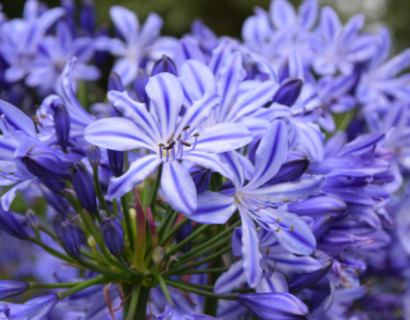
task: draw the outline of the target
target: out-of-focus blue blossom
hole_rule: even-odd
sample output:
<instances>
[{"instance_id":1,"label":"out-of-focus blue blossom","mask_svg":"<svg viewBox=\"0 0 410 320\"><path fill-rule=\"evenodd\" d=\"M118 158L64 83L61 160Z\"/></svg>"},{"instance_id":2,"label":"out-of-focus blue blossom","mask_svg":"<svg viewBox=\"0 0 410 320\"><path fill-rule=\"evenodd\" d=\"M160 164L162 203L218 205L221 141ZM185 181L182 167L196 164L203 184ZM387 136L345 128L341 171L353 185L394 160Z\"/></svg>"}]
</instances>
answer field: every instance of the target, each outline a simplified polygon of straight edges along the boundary
<instances>
[{"instance_id":1,"label":"out-of-focus blue blossom","mask_svg":"<svg viewBox=\"0 0 410 320\"><path fill-rule=\"evenodd\" d=\"M25 292L29 289L29 285L27 283L14 281L0 280L0 300L4 300L6 299Z\"/></svg>"},{"instance_id":2,"label":"out-of-focus blue blossom","mask_svg":"<svg viewBox=\"0 0 410 320\"><path fill-rule=\"evenodd\" d=\"M78 199L82 206L90 213L94 214L98 213L97 206L96 195L92 178L84 164L80 162L78 162L73 165L72 174L72 183Z\"/></svg>"},{"instance_id":3,"label":"out-of-focus blue blossom","mask_svg":"<svg viewBox=\"0 0 410 320\"><path fill-rule=\"evenodd\" d=\"M124 243L124 236L122 226L118 218L114 217L110 217L103 220L101 224L101 231L104 241L104 242L111 254L118 257L122 254Z\"/></svg>"},{"instance_id":4,"label":"out-of-focus blue blossom","mask_svg":"<svg viewBox=\"0 0 410 320\"><path fill-rule=\"evenodd\" d=\"M6 319L44 319L51 310L57 303L58 299L57 295L54 294L45 296L32 299L23 304L3 303L0 307L0 315Z\"/></svg>"}]
</instances>

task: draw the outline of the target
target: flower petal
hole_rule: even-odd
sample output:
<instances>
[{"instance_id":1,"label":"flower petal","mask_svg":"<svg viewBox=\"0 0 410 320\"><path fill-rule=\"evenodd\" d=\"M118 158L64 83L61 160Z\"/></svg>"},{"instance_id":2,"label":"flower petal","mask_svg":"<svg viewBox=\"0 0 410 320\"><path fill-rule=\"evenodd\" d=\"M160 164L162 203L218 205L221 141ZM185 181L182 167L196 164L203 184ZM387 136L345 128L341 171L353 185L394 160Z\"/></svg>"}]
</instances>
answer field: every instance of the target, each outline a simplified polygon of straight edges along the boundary
<instances>
[{"instance_id":1,"label":"flower petal","mask_svg":"<svg viewBox=\"0 0 410 320\"><path fill-rule=\"evenodd\" d=\"M121 176L117 178L111 179L107 194L111 199L120 197L137 185L139 184L161 164L162 160L161 161L157 155L148 155L139 159L132 163L128 171Z\"/></svg>"},{"instance_id":2,"label":"flower petal","mask_svg":"<svg viewBox=\"0 0 410 320\"><path fill-rule=\"evenodd\" d=\"M239 289L242 284L246 283L246 279L245 274L243 270L243 261L239 260L230 266L228 271L223 273L218 279L215 284L214 291L216 293L226 293L230 292L235 289Z\"/></svg>"},{"instance_id":3,"label":"flower petal","mask_svg":"<svg viewBox=\"0 0 410 320\"><path fill-rule=\"evenodd\" d=\"M93 123L86 128L84 132L84 138L89 142L100 147L118 151L126 151L138 148L146 148L157 152L157 148L153 149L154 142L130 120L123 118L108 118L104 119L101 119Z\"/></svg>"},{"instance_id":4,"label":"flower petal","mask_svg":"<svg viewBox=\"0 0 410 320\"><path fill-rule=\"evenodd\" d=\"M288 293L289 291L286 279L281 273L277 272L273 272L269 277L266 275L264 276L256 287L255 289L257 293L261 293L278 292Z\"/></svg>"},{"instance_id":5,"label":"flower petal","mask_svg":"<svg viewBox=\"0 0 410 320\"><path fill-rule=\"evenodd\" d=\"M171 162L164 162L161 183L161 188L164 198L174 210L188 216L194 213L197 208L197 199L196 188L188 169L177 161L173 161Z\"/></svg>"},{"instance_id":6,"label":"flower petal","mask_svg":"<svg viewBox=\"0 0 410 320\"><path fill-rule=\"evenodd\" d=\"M116 29L127 42L131 43L136 40L139 29L139 23L138 18L135 13L123 7L119 6L113 6L109 9L111 18L112 19Z\"/></svg>"},{"instance_id":7,"label":"flower petal","mask_svg":"<svg viewBox=\"0 0 410 320\"><path fill-rule=\"evenodd\" d=\"M194 221L201 223L214 224L225 224L235 211L236 210L236 206L234 202L234 198L220 194L209 191L204 191L206 192L199 193L197 197L197 209L195 213L189 215L189 218Z\"/></svg>"},{"instance_id":8,"label":"flower petal","mask_svg":"<svg viewBox=\"0 0 410 320\"><path fill-rule=\"evenodd\" d=\"M205 93L215 93L216 90L215 85L215 79L214 75L207 65L198 61L190 59L186 61L181 68L181 81L186 93L187 93L191 100L191 101L195 101L201 99Z\"/></svg>"},{"instance_id":9,"label":"flower petal","mask_svg":"<svg viewBox=\"0 0 410 320\"><path fill-rule=\"evenodd\" d=\"M296 18L296 13L294 8L288 1L284 0L275 0L271 2L269 13L270 11L271 19L277 29L282 29L291 26L295 22Z\"/></svg>"},{"instance_id":10,"label":"flower petal","mask_svg":"<svg viewBox=\"0 0 410 320\"><path fill-rule=\"evenodd\" d=\"M214 172L217 172L231 180L233 179L233 174L230 166L225 163L221 161L220 157L216 154L206 153L193 151L183 156L183 160L186 160L194 164L196 164L202 167L210 169Z\"/></svg>"}]
</instances>

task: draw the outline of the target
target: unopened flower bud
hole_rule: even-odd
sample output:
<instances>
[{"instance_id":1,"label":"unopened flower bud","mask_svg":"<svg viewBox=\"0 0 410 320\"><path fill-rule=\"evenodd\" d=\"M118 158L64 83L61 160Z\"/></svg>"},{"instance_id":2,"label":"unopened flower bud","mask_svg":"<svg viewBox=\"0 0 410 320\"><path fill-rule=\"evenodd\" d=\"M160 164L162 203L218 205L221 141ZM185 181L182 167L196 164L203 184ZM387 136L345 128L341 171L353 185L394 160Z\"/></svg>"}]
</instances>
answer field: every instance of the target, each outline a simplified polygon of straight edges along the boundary
<instances>
[{"instance_id":1,"label":"unopened flower bud","mask_svg":"<svg viewBox=\"0 0 410 320\"><path fill-rule=\"evenodd\" d=\"M123 84L120 76L115 72L111 72L108 82L108 91L114 90L118 91L123 92L124 90Z\"/></svg>"},{"instance_id":2,"label":"unopened flower bud","mask_svg":"<svg viewBox=\"0 0 410 320\"><path fill-rule=\"evenodd\" d=\"M79 231L77 227L70 221L65 221L61 223L61 240L69 253L76 258L80 258L81 239Z\"/></svg>"},{"instance_id":3,"label":"unopened flower bud","mask_svg":"<svg viewBox=\"0 0 410 320\"><path fill-rule=\"evenodd\" d=\"M182 241L182 240L186 238L192 234L193 230L192 224L189 222L185 224L184 224L176 233L174 238L177 243ZM190 251L192 246L192 242L191 241L181 248L182 253L186 253Z\"/></svg>"},{"instance_id":4,"label":"unopened flower bud","mask_svg":"<svg viewBox=\"0 0 410 320\"><path fill-rule=\"evenodd\" d=\"M32 145L24 151L24 155L20 155L24 150L17 148L16 153L16 158L20 158L22 162L29 172L35 176L41 179L48 179L52 180L65 179L69 179L70 175L68 170L66 166L63 162L58 156L54 150L46 146L40 145Z\"/></svg>"},{"instance_id":5,"label":"unopened flower bud","mask_svg":"<svg viewBox=\"0 0 410 320\"><path fill-rule=\"evenodd\" d=\"M97 243L94 237L90 235L87 240L87 243L92 247L96 247L97 245Z\"/></svg>"},{"instance_id":6,"label":"unopened flower bud","mask_svg":"<svg viewBox=\"0 0 410 320\"><path fill-rule=\"evenodd\" d=\"M87 157L90 163L93 168L97 168L99 166L101 158L101 152L99 147L91 144L87 147L86 154L87 152Z\"/></svg>"},{"instance_id":7,"label":"unopened flower bud","mask_svg":"<svg viewBox=\"0 0 410 320\"><path fill-rule=\"evenodd\" d=\"M84 164L80 162L76 162L73 167L72 176L72 183L78 199L83 207L90 213L97 213L97 208L96 195L93 182L91 177L89 173Z\"/></svg>"},{"instance_id":8,"label":"unopened flower bud","mask_svg":"<svg viewBox=\"0 0 410 320\"><path fill-rule=\"evenodd\" d=\"M165 72L170 73L176 76L177 76L177 69L174 62L168 56L164 55L163 55L161 59L157 60L154 65L151 72L151 77L157 74Z\"/></svg>"},{"instance_id":9,"label":"unopened flower bud","mask_svg":"<svg viewBox=\"0 0 410 320\"><path fill-rule=\"evenodd\" d=\"M64 216L60 214L58 214L53 217L53 228L58 238L61 239L61 224L66 220Z\"/></svg>"},{"instance_id":10,"label":"unopened flower bud","mask_svg":"<svg viewBox=\"0 0 410 320\"><path fill-rule=\"evenodd\" d=\"M299 96L301 92L303 81L299 79L292 78L287 80L282 84L281 85L275 94L272 101L273 102L284 105L290 107L295 103Z\"/></svg>"},{"instance_id":11,"label":"unopened flower bud","mask_svg":"<svg viewBox=\"0 0 410 320\"><path fill-rule=\"evenodd\" d=\"M107 149L107 153L110 167L114 175L117 177L121 176L123 174L124 156L124 152L120 151L111 150Z\"/></svg>"},{"instance_id":12,"label":"unopened flower bud","mask_svg":"<svg viewBox=\"0 0 410 320\"><path fill-rule=\"evenodd\" d=\"M70 132L70 117L68 112L64 104L58 104L55 110L54 115L54 124L57 140L63 150L67 149Z\"/></svg>"},{"instance_id":13,"label":"unopened flower bud","mask_svg":"<svg viewBox=\"0 0 410 320\"><path fill-rule=\"evenodd\" d=\"M89 35L93 34L96 24L96 17L95 8L94 4L92 0L84 0L79 19L80 21L80 25Z\"/></svg>"},{"instance_id":14,"label":"unopened flower bud","mask_svg":"<svg viewBox=\"0 0 410 320\"><path fill-rule=\"evenodd\" d=\"M158 246L153 251L152 258L155 264L158 265L161 263L164 257L164 251L162 247Z\"/></svg>"},{"instance_id":15,"label":"unopened flower bud","mask_svg":"<svg viewBox=\"0 0 410 320\"><path fill-rule=\"evenodd\" d=\"M34 231L37 231L39 228L39 221L37 216L32 210L28 209L26 213L26 218L27 224L30 229Z\"/></svg>"},{"instance_id":16,"label":"unopened flower bud","mask_svg":"<svg viewBox=\"0 0 410 320\"><path fill-rule=\"evenodd\" d=\"M11 297L21 294L25 292L29 289L29 285L28 283L13 281L1 280L0 283L0 300L4 300Z\"/></svg>"},{"instance_id":17,"label":"unopened flower bud","mask_svg":"<svg viewBox=\"0 0 410 320\"><path fill-rule=\"evenodd\" d=\"M148 82L149 78L145 70L141 68L138 72L137 77L134 83L134 89L136 93L138 101L146 104L146 105L148 109L149 105L150 100L145 90L145 88Z\"/></svg>"},{"instance_id":18,"label":"unopened flower bud","mask_svg":"<svg viewBox=\"0 0 410 320\"><path fill-rule=\"evenodd\" d=\"M101 226L101 232L106 246L112 255L117 257L121 256L123 250L124 244L124 235L123 231L122 226L118 218L114 217L110 217L103 220Z\"/></svg>"}]
</instances>

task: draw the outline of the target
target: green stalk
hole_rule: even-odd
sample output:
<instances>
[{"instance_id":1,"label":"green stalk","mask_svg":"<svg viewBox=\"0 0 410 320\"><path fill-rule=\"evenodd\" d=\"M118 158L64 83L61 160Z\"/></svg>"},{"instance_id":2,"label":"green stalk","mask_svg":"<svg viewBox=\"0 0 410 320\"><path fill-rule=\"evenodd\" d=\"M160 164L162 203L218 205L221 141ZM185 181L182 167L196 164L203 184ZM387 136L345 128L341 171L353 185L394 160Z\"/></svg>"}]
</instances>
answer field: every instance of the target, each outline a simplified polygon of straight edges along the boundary
<instances>
[{"instance_id":1,"label":"green stalk","mask_svg":"<svg viewBox=\"0 0 410 320\"><path fill-rule=\"evenodd\" d=\"M100 184L98 171L98 167L93 167L93 173L94 185L96 193L96 195L100 203L100 204L110 217L111 213L110 210L106 201L104 197L102 189Z\"/></svg>"},{"instance_id":2,"label":"green stalk","mask_svg":"<svg viewBox=\"0 0 410 320\"><path fill-rule=\"evenodd\" d=\"M162 173L163 164L161 163L158 169L158 171L156 179L153 190L152 191L150 203L150 207L154 215L154 218L156 212L155 208L157 193L160 184Z\"/></svg>"},{"instance_id":3,"label":"green stalk","mask_svg":"<svg viewBox=\"0 0 410 320\"><path fill-rule=\"evenodd\" d=\"M158 228L158 234L160 237L166 228L173 215L175 211L175 210L170 207L166 214L165 215L160 223L159 227Z\"/></svg>"},{"instance_id":4,"label":"green stalk","mask_svg":"<svg viewBox=\"0 0 410 320\"><path fill-rule=\"evenodd\" d=\"M118 256L118 261L119 261L122 268L122 269L130 274L136 276L138 276L142 273L139 273L131 269L127 264L122 256L120 256L119 258Z\"/></svg>"},{"instance_id":5,"label":"green stalk","mask_svg":"<svg viewBox=\"0 0 410 320\"><path fill-rule=\"evenodd\" d=\"M189 283L189 286L195 288L207 291L214 291L214 286L208 285L202 285L193 283ZM185 285L187 283L182 281L173 280L173 282Z\"/></svg>"},{"instance_id":6,"label":"green stalk","mask_svg":"<svg viewBox=\"0 0 410 320\"><path fill-rule=\"evenodd\" d=\"M181 283L175 281L169 280L165 280L165 283L170 286L183 290L201 295L207 297L211 297L216 299L231 300L237 300L237 294L234 295L218 294L213 293L197 289Z\"/></svg>"},{"instance_id":7,"label":"green stalk","mask_svg":"<svg viewBox=\"0 0 410 320\"><path fill-rule=\"evenodd\" d=\"M129 207L128 202L125 195L121 197L121 201L123 210L124 221L126 226L126 230L125 231L128 237L129 244L132 252L133 250L134 252L134 240L131 222L131 219L129 211Z\"/></svg>"},{"instance_id":8,"label":"green stalk","mask_svg":"<svg viewBox=\"0 0 410 320\"><path fill-rule=\"evenodd\" d=\"M141 286L140 292L138 298L137 309L135 312L134 320L135 319L146 319L146 314L147 306L149 295L151 288L149 288Z\"/></svg>"},{"instance_id":9,"label":"green stalk","mask_svg":"<svg viewBox=\"0 0 410 320\"><path fill-rule=\"evenodd\" d=\"M171 297L167 287L166 286L165 280L163 279L161 275L159 275L158 278L159 283L163 293L167 301L168 302L173 306L175 306L173 301Z\"/></svg>"},{"instance_id":10,"label":"green stalk","mask_svg":"<svg viewBox=\"0 0 410 320\"><path fill-rule=\"evenodd\" d=\"M47 289L66 288L71 288L83 283L83 282L62 283L47 284L45 283L36 283L30 282L29 284L29 288L32 289Z\"/></svg>"},{"instance_id":11,"label":"green stalk","mask_svg":"<svg viewBox=\"0 0 410 320\"><path fill-rule=\"evenodd\" d=\"M222 273L228 271L229 268L222 267L220 268L205 269L197 270L191 270L180 273L179 274L183 275L188 274L205 274Z\"/></svg>"},{"instance_id":12,"label":"green stalk","mask_svg":"<svg viewBox=\"0 0 410 320\"><path fill-rule=\"evenodd\" d=\"M198 246L193 247L190 251L180 258L186 258L190 257L199 251L209 247L209 246L223 238L229 234L237 227L241 224L241 220L239 220L233 224L228 228L215 236L214 236L209 240L205 242Z\"/></svg>"},{"instance_id":13,"label":"green stalk","mask_svg":"<svg viewBox=\"0 0 410 320\"><path fill-rule=\"evenodd\" d=\"M167 233L165 237L164 236L159 244L159 246L163 246L179 231L184 225L190 221L188 218L184 218L180 223L171 230L171 232Z\"/></svg>"},{"instance_id":14,"label":"green stalk","mask_svg":"<svg viewBox=\"0 0 410 320\"><path fill-rule=\"evenodd\" d=\"M187 256L185 255L181 256L178 260L178 262L172 264L172 267L178 267L181 265L185 264L185 263L203 255L208 252L218 248L226 243L228 243L231 241L231 237L227 237L227 238L221 240L213 244L208 247L198 251L199 250L195 249L193 254Z\"/></svg>"},{"instance_id":15,"label":"green stalk","mask_svg":"<svg viewBox=\"0 0 410 320\"><path fill-rule=\"evenodd\" d=\"M184 267L170 270L162 275L164 276L168 276L182 273L186 271L202 265L207 262L211 261L216 258L226 253L231 251L231 246L229 246L225 248L201 260L188 265Z\"/></svg>"},{"instance_id":16,"label":"green stalk","mask_svg":"<svg viewBox=\"0 0 410 320\"><path fill-rule=\"evenodd\" d=\"M122 280L130 282L135 281L139 281L145 278L144 274L140 273L142 274L137 273L134 275L130 275L119 271L115 271L104 268L101 267L95 264L93 264L83 259L80 259L81 264L88 268L89 269L98 273L117 280Z\"/></svg>"},{"instance_id":17,"label":"green stalk","mask_svg":"<svg viewBox=\"0 0 410 320\"><path fill-rule=\"evenodd\" d=\"M36 238L34 237L29 237L28 240L29 241L34 243L40 246L41 247L50 254L60 259L68 262L77 264L78 262L70 257L48 246Z\"/></svg>"},{"instance_id":18,"label":"green stalk","mask_svg":"<svg viewBox=\"0 0 410 320\"><path fill-rule=\"evenodd\" d=\"M141 285L137 285L133 290L132 296L128 309L128 313L126 318L124 319L129 320L134 320L135 318L135 314L137 310L138 300L139 302L139 297L141 289Z\"/></svg>"},{"instance_id":19,"label":"green stalk","mask_svg":"<svg viewBox=\"0 0 410 320\"><path fill-rule=\"evenodd\" d=\"M104 276L100 276L90 280L82 282L76 286L75 286L70 289L57 293L57 295L60 300L85 289L91 286L100 284L104 284L109 282L108 278Z\"/></svg>"},{"instance_id":20,"label":"green stalk","mask_svg":"<svg viewBox=\"0 0 410 320\"><path fill-rule=\"evenodd\" d=\"M177 252L188 243L194 239L201 234L210 227L212 226L208 224L204 224L196 229L191 235L187 237L179 243L174 246L165 254L164 259L171 256Z\"/></svg>"}]
</instances>

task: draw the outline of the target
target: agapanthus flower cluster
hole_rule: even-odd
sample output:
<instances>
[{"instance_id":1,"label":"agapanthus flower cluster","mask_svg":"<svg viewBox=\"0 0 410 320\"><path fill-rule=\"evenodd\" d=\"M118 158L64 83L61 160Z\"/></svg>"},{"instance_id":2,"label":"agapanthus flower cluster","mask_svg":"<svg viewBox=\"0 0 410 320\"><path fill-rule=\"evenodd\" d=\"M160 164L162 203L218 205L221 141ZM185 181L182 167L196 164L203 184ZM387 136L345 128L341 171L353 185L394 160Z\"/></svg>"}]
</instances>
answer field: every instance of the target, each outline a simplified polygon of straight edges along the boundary
<instances>
[{"instance_id":1,"label":"agapanthus flower cluster","mask_svg":"<svg viewBox=\"0 0 410 320\"><path fill-rule=\"evenodd\" d=\"M1 255L0 319L130 319L191 320L208 319L325 320L410 319L409 233L410 119L410 77L403 72L410 66L410 50L390 58L391 38L385 26L376 34L364 32L365 17L356 14L343 25L332 7L320 7L317 0L306 0L296 9L286 0L272 0L269 11L259 8L243 23L242 40L216 35L199 20L193 22L191 32L180 39L161 35L162 19L153 12L141 25L136 13L117 5L108 10L113 24L97 27L94 2L85 0L77 13L74 1L63 0L60 7L50 9L37 0L27 0L21 20L0 16L0 182L2 189L0 204ZM110 54L114 62L106 90L95 83Z\"/></svg>"}]
</instances>

